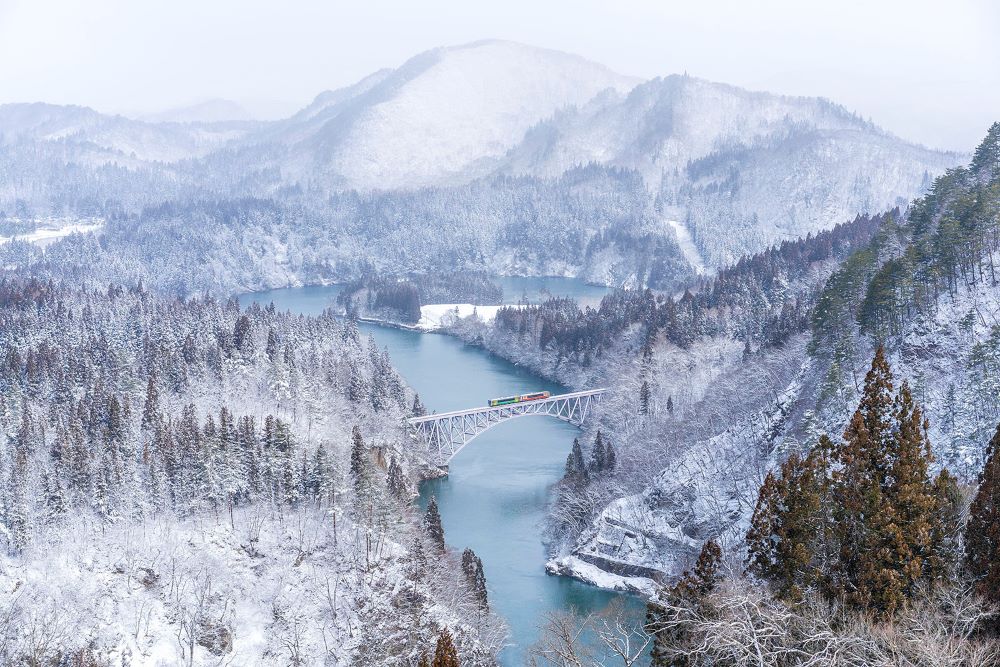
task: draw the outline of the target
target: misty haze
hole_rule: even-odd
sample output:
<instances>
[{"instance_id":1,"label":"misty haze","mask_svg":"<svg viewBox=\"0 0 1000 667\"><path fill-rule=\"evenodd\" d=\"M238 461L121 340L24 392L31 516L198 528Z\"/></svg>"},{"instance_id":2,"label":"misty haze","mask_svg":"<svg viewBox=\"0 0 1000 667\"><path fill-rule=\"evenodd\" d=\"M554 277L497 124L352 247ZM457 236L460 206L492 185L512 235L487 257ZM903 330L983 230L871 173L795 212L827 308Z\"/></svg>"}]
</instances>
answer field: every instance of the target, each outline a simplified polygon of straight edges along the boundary
<instances>
[{"instance_id":1,"label":"misty haze","mask_svg":"<svg viewBox=\"0 0 1000 667\"><path fill-rule=\"evenodd\" d=\"M676 7L647 2L468 5L457 3L250 3L0 2L0 665L71 667L256 665L457 666L1000 665L1000 46L1000 12L986 2L810 6L778 0L748 6L723 1Z\"/></svg>"}]
</instances>

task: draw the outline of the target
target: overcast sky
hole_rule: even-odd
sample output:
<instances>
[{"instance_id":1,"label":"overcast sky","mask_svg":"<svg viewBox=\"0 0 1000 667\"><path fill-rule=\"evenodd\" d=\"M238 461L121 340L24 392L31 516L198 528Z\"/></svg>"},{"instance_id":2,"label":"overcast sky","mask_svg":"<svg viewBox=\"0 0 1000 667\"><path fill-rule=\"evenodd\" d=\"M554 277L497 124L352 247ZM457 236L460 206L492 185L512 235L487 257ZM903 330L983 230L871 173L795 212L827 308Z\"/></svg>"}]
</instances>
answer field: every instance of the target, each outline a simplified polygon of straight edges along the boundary
<instances>
[{"instance_id":1,"label":"overcast sky","mask_svg":"<svg viewBox=\"0 0 1000 667\"><path fill-rule=\"evenodd\" d=\"M799 0L668 1L418 0L344 2L337 0L0 0L0 102L40 101L83 104L108 112L155 111L222 96L269 113L292 112L323 90L346 85L381 67L394 67L421 50L489 38L503 38L576 53L626 74L651 77L680 72L757 89L829 97L904 137L936 147L970 150L1000 113L1000 10L992 0L885 0L822 2Z\"/></svg>"}]
</instances>

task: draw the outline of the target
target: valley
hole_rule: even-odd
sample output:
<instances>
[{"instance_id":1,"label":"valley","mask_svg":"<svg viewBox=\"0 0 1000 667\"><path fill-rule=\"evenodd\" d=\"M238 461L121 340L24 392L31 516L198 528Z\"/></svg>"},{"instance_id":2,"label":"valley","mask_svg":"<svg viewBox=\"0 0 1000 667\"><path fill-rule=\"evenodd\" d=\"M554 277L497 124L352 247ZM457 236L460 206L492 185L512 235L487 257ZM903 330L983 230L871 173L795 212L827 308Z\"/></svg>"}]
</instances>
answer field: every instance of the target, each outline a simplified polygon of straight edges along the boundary
<instances>
[{"instance_id":1,"label":"valley","mask_svg":"<svg viewBox=\"0 0 1000 667\"><path fill-rule=\"evenodd\" d=\"M62 667L259 665L576 667L734 665L999 665L1000 511L1000 121L965 151L938 150L905 139L827 98L765 92L680 73L631 76L574 54L489 38L425 51L323 91L283 118L266 120L222 97L130 115L31 101L0 104L0 663ZM475 438L445 469L409 419L532 392L563 393L599 387L608 389L580 429L553 419L512 420Z\"/></svg>"}]
</instances>

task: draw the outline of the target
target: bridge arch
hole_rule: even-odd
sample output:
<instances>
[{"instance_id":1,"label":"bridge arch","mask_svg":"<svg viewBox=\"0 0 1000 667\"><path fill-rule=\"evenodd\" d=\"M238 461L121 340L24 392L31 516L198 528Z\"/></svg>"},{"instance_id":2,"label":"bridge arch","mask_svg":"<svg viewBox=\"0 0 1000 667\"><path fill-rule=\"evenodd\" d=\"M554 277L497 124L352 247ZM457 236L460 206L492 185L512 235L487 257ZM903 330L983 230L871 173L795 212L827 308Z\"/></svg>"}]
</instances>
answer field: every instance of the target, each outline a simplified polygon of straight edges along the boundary
<instances>
[{"instance_id":1,"label":"bridge arch","mask_svg":"<svg viewBox=\"0 0 1000 667\"><path fill-rule=\"evenodd\" d=\"M409 424L441 466L447 466L457 453L479 435L496 425L511 419L528 416L548 416L581 427L607 390L603 388L552 396L548 398L503 406L476 408L429 415L407 419Z\"/></svg>"}]
</instances>

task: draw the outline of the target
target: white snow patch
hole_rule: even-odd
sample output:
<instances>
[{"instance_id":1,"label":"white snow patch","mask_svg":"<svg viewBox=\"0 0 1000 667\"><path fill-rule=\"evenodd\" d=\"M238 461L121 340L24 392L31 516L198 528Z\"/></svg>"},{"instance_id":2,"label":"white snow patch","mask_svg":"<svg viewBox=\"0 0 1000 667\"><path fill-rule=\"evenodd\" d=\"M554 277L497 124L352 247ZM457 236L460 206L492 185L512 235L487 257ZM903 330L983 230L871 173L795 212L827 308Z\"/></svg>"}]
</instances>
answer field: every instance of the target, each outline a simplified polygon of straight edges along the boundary
<instances>
[{"instance_id":1,"label":"white snow patch","mask_svg":"<svg viewBox=\"0 0 1000 667\"><path fill-rule=\"evenodd\" d=\"M519 307L521 306L457 304L429 304L421 306L421 318L414 327L423 331L435 331L449 326L461 319L475 315L487 325L494 320L499 309L506 307Z\"/></svg>"},{"instance_id":2,"label":"white snow patch","mask_svg":"<svg viewBox=\"0 0 1000 667\"><path fill-rule=\"evenodd\" d=\"M25 234L4 237L0 235L0 245L14 241L23 241L45 247L65 237L75 233L87 233L96 231L104 227L104 220L98 221L79 221L66 224L54 225L48 224Z\"/></svg>"},{"instance_id":3,"label":"white snow patch","mask_svg":"<svg viewBox=\"0 0 1000 667\"><path fill-rule=\"evenodd\" d=\"M673 231L677 239L678 245L684 257L693 268L698 275L704 275L709 274L710 270L694 243L691 234L685 225L676 220L666 218L665 222Z\"/></svg>"},{"instance_id":4,"label":"white snow patch","mask_svg":"<svg viewBox=\"0 0 1000 667\"><path fill-rule=\"evenodd\" d=\"M546 570L551 574L570 576L590 584L604 589L636 593L648 596L653 596L659 586L653 580L645 577L634 577L617 575L606 571L573 555L568 555L549 560L546 565Z\"/></svg>"}]
</instances>

